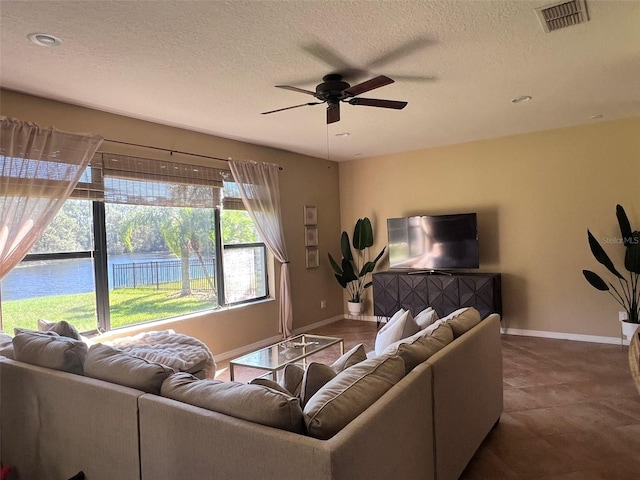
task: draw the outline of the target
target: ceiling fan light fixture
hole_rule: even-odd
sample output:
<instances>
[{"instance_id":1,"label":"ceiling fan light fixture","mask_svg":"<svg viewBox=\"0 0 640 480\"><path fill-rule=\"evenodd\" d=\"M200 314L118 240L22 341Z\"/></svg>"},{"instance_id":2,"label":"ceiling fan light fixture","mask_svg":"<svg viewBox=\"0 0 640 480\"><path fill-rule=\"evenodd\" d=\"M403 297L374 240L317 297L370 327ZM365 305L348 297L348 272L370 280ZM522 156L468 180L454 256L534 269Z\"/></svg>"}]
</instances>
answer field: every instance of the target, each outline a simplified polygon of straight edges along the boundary
<instances>
[{"instance_id":1,"label":"ceiling fan light fixture","mask_svg":"<svg viewBox=\"0 0 640 480\"><path fill-rule=\"evenodd\" d=\"M529 101L532 100L532 97L528 95L524 95L512 99L511 102L515 104L524 103Z\"/></svg>"},{"instance_id":2,"label":"ceiling fan light fixture","mask_svg":"<svg viewBox=\"0 0 640 480\"><path fill-rule=\"evenodd\" d=\"M36 45L46 47L56 47L62 44L62 40L53 35L44 33L31 33L26 36L30 41Z\"/></svg>"}]
</instances>

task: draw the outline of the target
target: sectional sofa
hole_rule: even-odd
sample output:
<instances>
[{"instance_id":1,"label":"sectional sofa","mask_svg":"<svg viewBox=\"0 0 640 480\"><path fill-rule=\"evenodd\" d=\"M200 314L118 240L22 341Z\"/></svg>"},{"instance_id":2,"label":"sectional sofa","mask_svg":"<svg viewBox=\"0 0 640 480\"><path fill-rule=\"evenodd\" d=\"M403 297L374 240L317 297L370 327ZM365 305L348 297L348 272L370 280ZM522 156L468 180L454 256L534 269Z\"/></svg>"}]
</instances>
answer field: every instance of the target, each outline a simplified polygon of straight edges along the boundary
<instances>
[{"instance_id":1,"label":"sectional sofa","mask_svg":"<svg viewBox=\"0 0 640 480\"><path fill-rule=\"evenodd\" d=\"M83 470L88 480L116 479L173 480L178 478L236 480L271 479L344 480L400 478L404 480L457 479L502 412L502 363L499 315L490 315L412 369L354 419L326 440L253 422L159 395L97 379L0 357L0 458L4 466L14 466L17 479L66 479Z\"/></svg>"}]
</instances>

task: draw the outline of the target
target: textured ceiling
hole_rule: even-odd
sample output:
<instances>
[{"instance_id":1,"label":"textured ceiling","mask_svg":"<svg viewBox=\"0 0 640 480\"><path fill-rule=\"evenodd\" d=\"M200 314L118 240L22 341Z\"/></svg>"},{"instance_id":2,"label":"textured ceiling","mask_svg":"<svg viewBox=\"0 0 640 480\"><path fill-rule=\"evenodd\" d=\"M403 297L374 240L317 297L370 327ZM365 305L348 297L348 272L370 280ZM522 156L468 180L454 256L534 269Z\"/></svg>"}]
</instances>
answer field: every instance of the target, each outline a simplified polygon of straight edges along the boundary
<instances>
[{"instance_id":1,"label":"textured ceiling","mask_svg":"<svg viewBox=\"0 0 640 480\"><path fill-rule=\"evenodd\" d=\"M549 0L467 1L235 1L0 1L0 85L5 88L147 120L334 160L352 159L640 115L640 1L587 1L590 22L545 34L533 9L550 4ZM313 90L324 74L348 71L347 81L353 84L383 73L397 82L367 93L366 97L409 101L403 111L342 104L342 121L326 126L324 105L309 106L263 116L260 112L303 103L314 99L301 93L273 88L280 83ZM51 33L64 42L57 48L37 47L25 38L32 32ZM523 95L534 97L529 103L513 104L510 99ZM349 137L335 136L348 131Z\"/></svg>"}]
</instances>

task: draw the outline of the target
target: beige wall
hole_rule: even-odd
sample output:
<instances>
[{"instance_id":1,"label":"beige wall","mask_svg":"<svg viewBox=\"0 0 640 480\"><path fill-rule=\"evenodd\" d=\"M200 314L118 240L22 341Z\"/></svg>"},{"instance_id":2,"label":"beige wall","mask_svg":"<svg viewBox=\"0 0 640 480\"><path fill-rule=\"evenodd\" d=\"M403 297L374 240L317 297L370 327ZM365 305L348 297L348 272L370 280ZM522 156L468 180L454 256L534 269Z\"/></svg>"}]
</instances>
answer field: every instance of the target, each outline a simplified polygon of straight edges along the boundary
<instances>
[{"instance_id":1,"label":"beige wall","mask_svg":"<svg viewBox=\"0 0 640 480\"><path fill-rule=\"evenodd\" d=\"M105 138L225 158L249 159L277 163L284 168L280 174L281 199L285 236L289 254L294 312L294 329L340 315L344 312L341 291L331 273L326 256L328 244L340 235L339 211L338 165L334 162L175 128L7 91L0 91L0 114L71 132L86 132L100 135ZM187 319L166 323L163 327L196 336L209 345L214 352L226 352L277 335L278 307L274 300L218 312L194 315ZM321 266L314 269L305 269L303 205L314 205L318 206ZM167 154L153 150L119 146L105 142L101 150L163 159L169 158ZM173 155L170 160L198 164L215 164L215 162L190 156ZM270 279L272 296L278 296L273 274ZM327 309L320 310L320 300L327 300ZM279 278L279 263L275 277Z\"/></svg>"},{"instance_id":2,"label":"beige wall","mask_svg":"<svg viewBox=\"0 0 640 480\"><path fill-rule=\"evenodd\" d=\"M605 293L594 291L582 277L582 269L603 270L592 257L587 244L586 227L599 237L620 236L614 211L617 202L624 206L634 228L640 230L640 118L634 118L580 127L561 129L387 156L357 160L340 164L340 204L343 229L352 229L356 218L369 216L374 224L377 250L386 244L386 218L406 215L478 212L481 271L502 273L504 312L503 325L511 328L613 337L619 336L618 305ZM621 247L612 246L607 251L620 251Z\"/></svg>"}]
</instances>

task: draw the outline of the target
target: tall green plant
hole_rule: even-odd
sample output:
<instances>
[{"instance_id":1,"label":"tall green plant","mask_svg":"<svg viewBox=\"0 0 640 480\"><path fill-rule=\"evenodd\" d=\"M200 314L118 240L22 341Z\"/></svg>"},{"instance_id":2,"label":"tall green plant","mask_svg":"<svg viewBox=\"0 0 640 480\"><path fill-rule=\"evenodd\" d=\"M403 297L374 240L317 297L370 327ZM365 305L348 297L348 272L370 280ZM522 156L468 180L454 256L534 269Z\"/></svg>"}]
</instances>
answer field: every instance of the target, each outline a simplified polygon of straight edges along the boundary
<instances>
[{"instance_id":1,"label":"tall green plant","mask_svg":"<svg viewBox=\"0 0 640 480\"><path fill-rule=\"evenodd\" d=\"M640 231L633 231L627 216L622 206L616 205L616 214L622 238L622 244L625 249L624 267L629 272L628 279L619 272L603 248L588 229L588 240L591 251L597 261L604 266L614 276L618 279L619 289L610 282L608 283L597 274L589 270L583 270L583 274L590 285L601 291L606 291L626 310L629 323L640 323L640 290L639 286L640 276Z\"/></svg>"},{"instance_id":2,"label":"tall green plant","mask_svg":"<svg viewBox=\"0 0 640 480\"><path fill-rule=\"evenodd\" d=\"M373 270L385 251L385 246L375 258L370 260L369 248L374 244L373 230L369 219L365 217L357 220L354 228L352 245L357 255L352 253L351 244L347 232L343 231L341 237L341 247L342 259L339 265L329 253L328 257L338 282L348 293L350 302L361 302L365 289L371 286L372 282L368 280L368 276Z\"/></svg>"}]
</instances>

